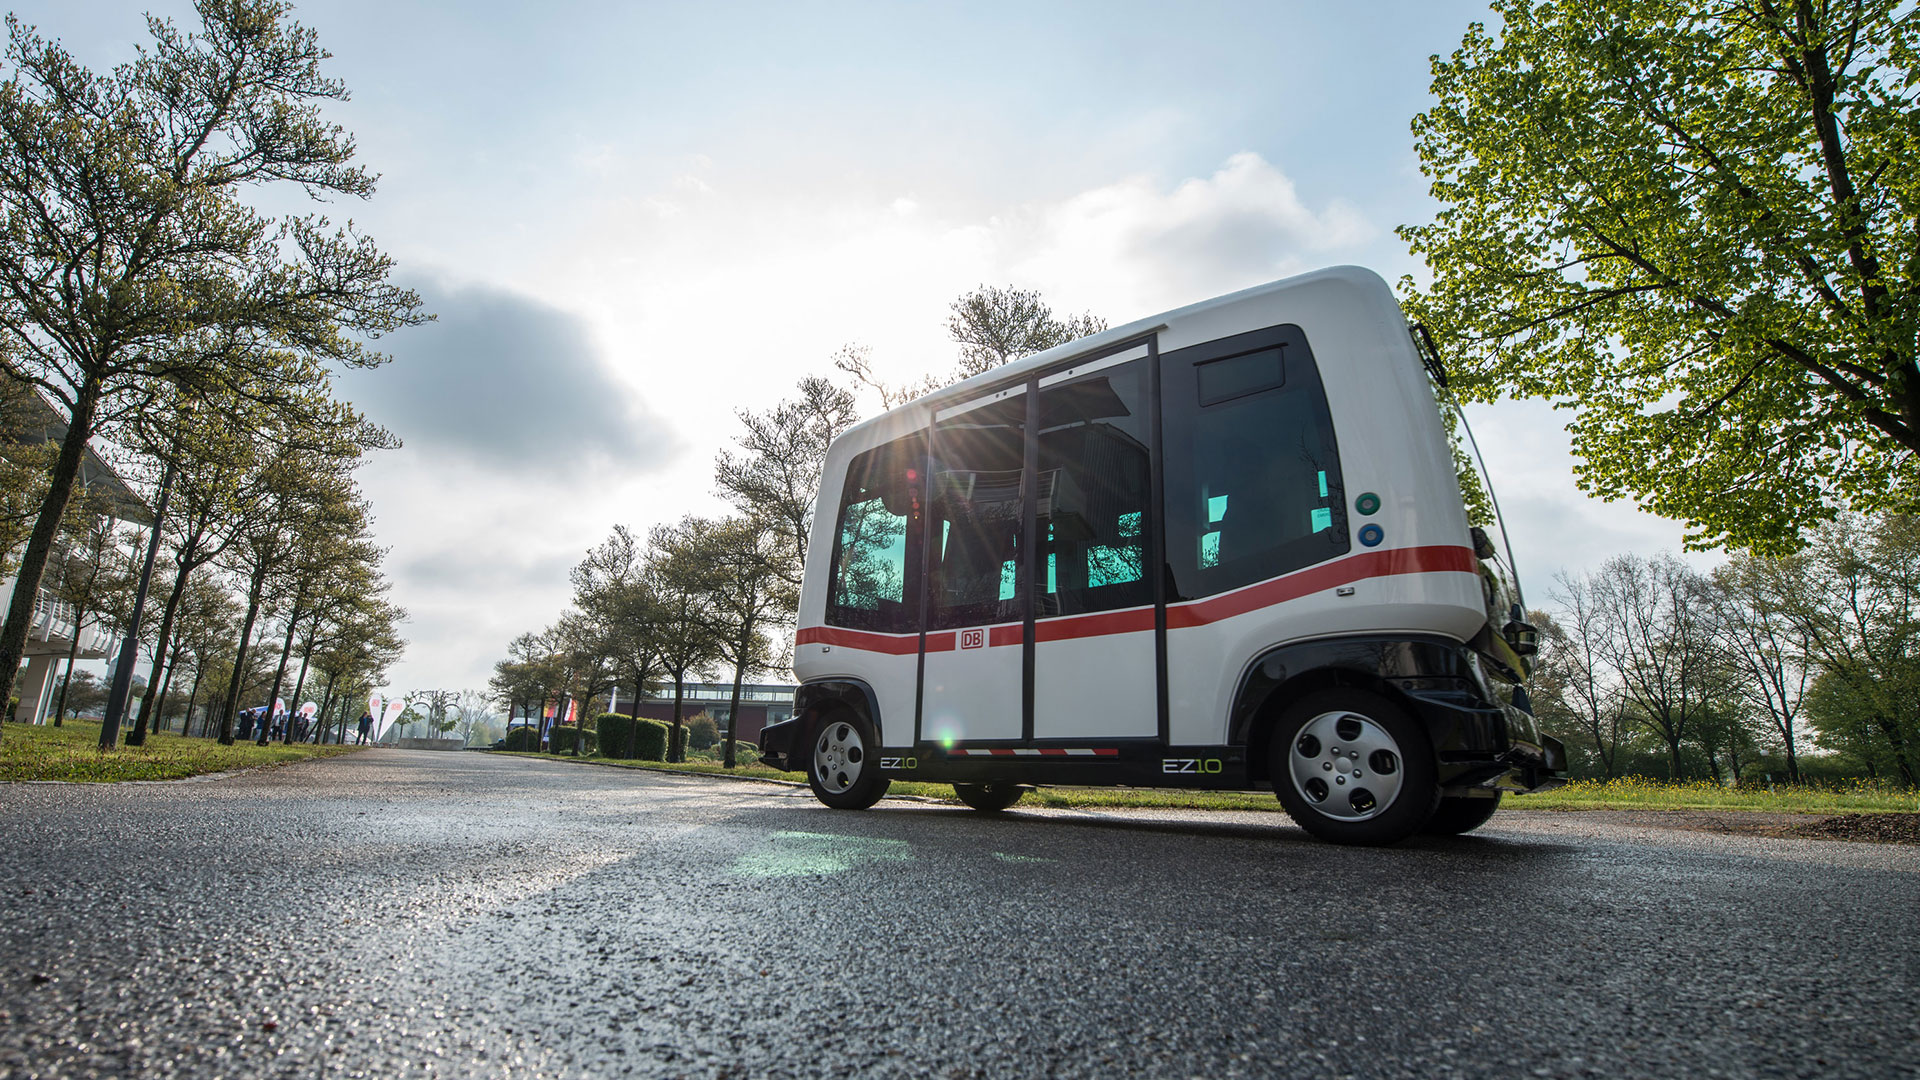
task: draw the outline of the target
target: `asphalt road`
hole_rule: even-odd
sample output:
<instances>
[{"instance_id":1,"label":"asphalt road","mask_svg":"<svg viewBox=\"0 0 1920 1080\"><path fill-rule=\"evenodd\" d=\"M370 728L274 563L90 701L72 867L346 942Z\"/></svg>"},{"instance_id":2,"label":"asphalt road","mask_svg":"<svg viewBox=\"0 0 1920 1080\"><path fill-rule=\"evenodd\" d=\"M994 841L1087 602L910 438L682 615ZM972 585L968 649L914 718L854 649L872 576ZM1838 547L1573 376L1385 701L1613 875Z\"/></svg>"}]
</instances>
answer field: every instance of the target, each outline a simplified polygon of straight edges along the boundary
<instances>
[{"instance_id":1,"label":"asphalt road","mask_svg":"<svg viewBox=\"0 0 1920 1080\"><path fill-rule=\"evenodd\" d=\"M108 786L0 784L0 1076L694 1076L698 1077L1855 1076L1920 1076L1920 848L1714 835L1608 825L1603 814L1500 814L1480 835L1374 851L1315 843L1277 814L1018 811L995 818L936 804L889 801L870 813L828 811L802 789L483 755L378 750L324 762L197 782Z\"/></svg>"}]
</instances>

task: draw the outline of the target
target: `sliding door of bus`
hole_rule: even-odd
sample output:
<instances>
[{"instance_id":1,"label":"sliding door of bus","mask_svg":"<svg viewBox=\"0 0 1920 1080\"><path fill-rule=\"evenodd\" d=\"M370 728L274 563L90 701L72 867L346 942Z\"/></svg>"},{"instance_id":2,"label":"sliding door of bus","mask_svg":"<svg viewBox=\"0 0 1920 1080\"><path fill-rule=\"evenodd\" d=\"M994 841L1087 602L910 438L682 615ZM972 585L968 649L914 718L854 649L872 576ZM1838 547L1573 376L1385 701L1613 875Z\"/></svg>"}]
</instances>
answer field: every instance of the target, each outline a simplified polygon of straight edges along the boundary
<instances>
[{"instance_id":1,"label":"sliding door of bus","mask_svg":"<svg viewBox=\"0 0 1920 1080\"><path fill-rule=\"evenodd\" d=\"M1174 744L1223 742L1229 704L1246 658L1259 647L1337 628L1338 601L1329 583L1297 572L1349 552L1341 470L1327 403L1312 352L1300 327L1288 324L1162 354L1161 363L1168 595L1167 626L1168 687Z\"/></svg>"},{"instance_id":2,"label":"sliding door of bus","mask_svg":"<svg viewBox=\"0 0 1920 1080\"><path fill-rule=\"evenodd\" d=\"M1018 570L1026 541L1023 518L1028 397L1022 386L936 412L930 451L927 550L928 607L924 642L920 739L942 744L1021 739L1024 725L1024 632L1028 594Z\"/></svg>"},{"instance_id":3,"label":"sliding door of bus","mask_svg":"<svg viewBox=\"0 0 1920 1080\"><path fill-rule=\"evenodd\" d=\"M1146 568L1152 564L1151 408L1149 359L1143 346L1042 380L1039 393L1034 636L1033 738L1043 739L1154 737L1158 732L1158 689L1153 586Z\"/></svg>"}]
</instances>

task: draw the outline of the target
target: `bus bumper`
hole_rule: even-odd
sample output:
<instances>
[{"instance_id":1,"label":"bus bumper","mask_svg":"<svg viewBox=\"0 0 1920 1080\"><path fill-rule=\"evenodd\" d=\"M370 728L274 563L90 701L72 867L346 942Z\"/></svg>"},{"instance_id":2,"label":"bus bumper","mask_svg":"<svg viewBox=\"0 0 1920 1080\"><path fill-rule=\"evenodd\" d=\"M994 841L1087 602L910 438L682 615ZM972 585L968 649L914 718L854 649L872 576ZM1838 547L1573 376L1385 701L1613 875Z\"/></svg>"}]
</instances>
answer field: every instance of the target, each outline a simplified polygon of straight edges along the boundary
<instances>
[{"instance_id":1,"label":"bus bumper","mask_svg":"<svg viewBox=\"0 0 1920 1080\"><path fill-rule=\"evenodd\" d=\"M798 715L765 727L761 733L761 762L769 767L785 771L804 771L798 743L804 737L803 724L804 716Z\"/></svg>"},{"instance_id":2,"label":"bus bumper","mask_svg":"<svg viewBox=\"0 0 1920 1080\"><path fill-rule=\"evenodd\" d=\"M1531 713L1512 704L1493 704L1476 694L1424 694L1412 691L1403 697L1424 722L1433 738L1443 791L1449 795L1462 795L1474 790L1522 793L1549 789L1565 783L1567 767L1566 749L1561 741L1540 731Z\"/></svg>"}]
</instances>

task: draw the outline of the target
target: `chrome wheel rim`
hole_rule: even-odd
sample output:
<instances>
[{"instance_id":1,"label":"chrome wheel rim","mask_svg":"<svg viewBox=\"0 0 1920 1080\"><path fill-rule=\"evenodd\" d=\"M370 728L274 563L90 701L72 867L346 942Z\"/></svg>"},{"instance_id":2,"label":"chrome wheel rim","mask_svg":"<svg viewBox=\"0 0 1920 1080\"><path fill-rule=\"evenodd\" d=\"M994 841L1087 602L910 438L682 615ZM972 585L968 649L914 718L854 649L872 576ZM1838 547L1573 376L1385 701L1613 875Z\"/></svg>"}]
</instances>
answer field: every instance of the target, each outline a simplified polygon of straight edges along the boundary
<instances>
[{"instance_id":1,"label":"chrome wheel rim","mask_svg":"<svg viewBox=\"0 0 1920 1080\"><path fill-rule=\"evenodd\" d=\"M850 723L836 722L823 729L816 741L813 754L814 774L823 789L832 794L842 794L852 788L859 780L865 762L864 745L857 731Z\"/></svg>"},{"instance_id":2,"label":"chrome wheel rim","mask_svg":"<svg viewBox=\"0 0 1920 1080\"><path fill-rule=\"evenodd\" d=\"M1396 742L1383 726L1361 713L1341 710L1322 713L1309 720L1296 735L1289 757L1289 774L1295 791L1309 807L1332 820L1363 821L1380 815L1394 803L1404 782L1404 758Z\"/></svg>"}]
</instances>

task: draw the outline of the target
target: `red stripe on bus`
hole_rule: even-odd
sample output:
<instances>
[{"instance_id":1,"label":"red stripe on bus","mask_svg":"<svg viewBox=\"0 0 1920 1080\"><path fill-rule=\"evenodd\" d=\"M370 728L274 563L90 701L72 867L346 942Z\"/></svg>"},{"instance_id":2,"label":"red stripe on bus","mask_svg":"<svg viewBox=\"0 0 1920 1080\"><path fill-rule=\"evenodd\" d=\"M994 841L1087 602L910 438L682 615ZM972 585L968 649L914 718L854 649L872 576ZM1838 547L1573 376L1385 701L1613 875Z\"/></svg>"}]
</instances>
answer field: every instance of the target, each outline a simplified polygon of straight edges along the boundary
<instances>
[{"instance_id":1,"label":"red stripe on bus","mask_svg":"<svg viewBox=\"0 0 1920 1080\"><path fill-rule=\"evenodd\" d=\"M1154 610L1149 608L1096 613L1083 616L1061 617L1035 621L1036 641L1041 642L1149 631L1154 630Z\"/></svg>"},{"instance_id":2,"label":"red stripe on bus","mask_svg":"<svg viewBox=\"0 0 1920 1080\"><path fill-rule=\"evenodd\" d=\"M1478 574L1473 550L1451 544L1368 552L1264 582L1230 593L1168 608L1168 629L1200 626L1324 590L1370 578L1449 571Z\"/></svg>"},{"instance_id":3,"label":"red stripe on bus","mask_svg":"<svg viewBox=\"0 0 1920 1080\"><path fill-rule=\"evenodd\" d=\"M919 635L896 636L850 629L822 626L800 628L796 634L796 644L812 644L835 645L865 651L899 655L911 655L919 652Z\"/></svg>"},{"instance_id":4,"label":"red stripe on bus","mask_svg":"<svg viewBox=\"0 0 1920 1080\"><path fill-rule=\"evenodd\" d=\"M1472 549L1451 544L1364 552L1330 563L1252 585L1231 593L1167 607L1168 629L1189 628L1208 624L1317 592L1370 578L1437 572L1479 573ZM1152 607L1035 621L1037 643L1140 632L1153 629ZM820 643L894 655L910 655L918 652L918 638L822 626L801 628L796 635L796 644ZM996 647L1023 643L1021 624L1005 624L989 628L988 645ZM927 652L955 651L955 631L928 632Z\"/></svg>"}]
</instances>

